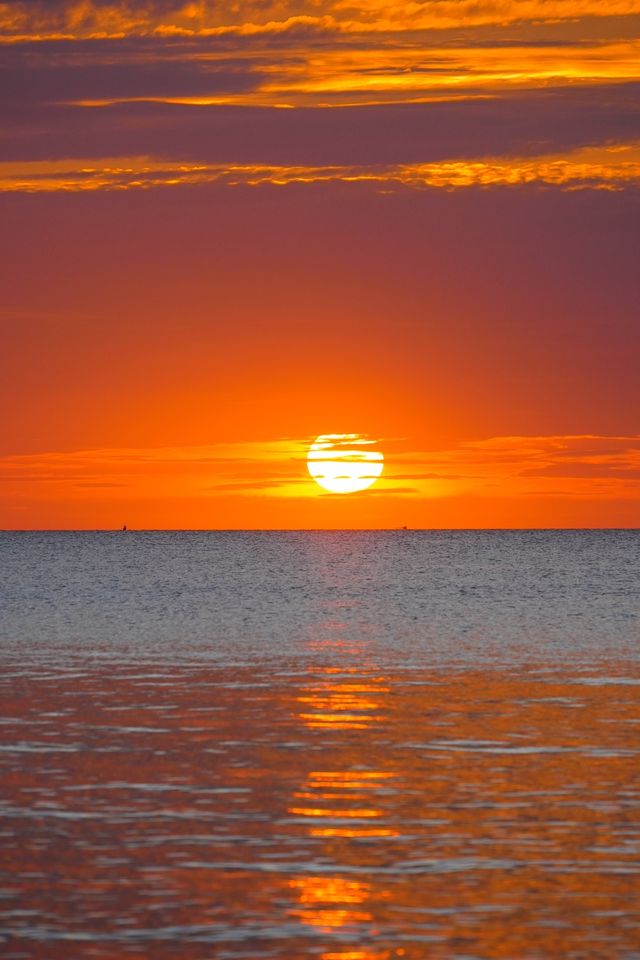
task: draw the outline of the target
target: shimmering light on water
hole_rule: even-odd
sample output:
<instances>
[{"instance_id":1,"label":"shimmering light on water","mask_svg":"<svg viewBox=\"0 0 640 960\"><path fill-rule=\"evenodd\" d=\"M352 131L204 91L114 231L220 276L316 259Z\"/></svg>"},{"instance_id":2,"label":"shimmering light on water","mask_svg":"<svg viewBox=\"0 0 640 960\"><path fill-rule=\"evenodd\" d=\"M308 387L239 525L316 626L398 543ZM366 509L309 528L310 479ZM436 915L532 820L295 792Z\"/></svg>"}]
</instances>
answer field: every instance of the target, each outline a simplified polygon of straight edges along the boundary
<instances>
[{"instance_id":1,"label":"shimmering light on water","mask_svg":"<svg viewBox=\"0 0 640 960\"><path fill-rule=\"evenodd\" d=\"M2 534L0 789L0 955L10 959L211 958L353 960L509 958L640 958L640 659L638 650L640 537L636 532L499 534Z\"/></svg>"}]
</instances>

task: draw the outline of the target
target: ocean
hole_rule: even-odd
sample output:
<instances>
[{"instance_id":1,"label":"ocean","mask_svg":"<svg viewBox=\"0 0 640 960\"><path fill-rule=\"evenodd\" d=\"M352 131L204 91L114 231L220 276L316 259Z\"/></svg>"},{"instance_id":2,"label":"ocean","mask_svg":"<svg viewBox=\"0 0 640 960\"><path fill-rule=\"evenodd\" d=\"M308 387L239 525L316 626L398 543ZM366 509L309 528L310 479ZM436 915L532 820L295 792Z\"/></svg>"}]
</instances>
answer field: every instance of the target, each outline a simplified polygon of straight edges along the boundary
<instances>
[{"instance_id":1,"label":"ocean","mask_svg":"<svg viewBox=\"0 0 640 960\"><path fill-rule=\"evenodd\" d=\"M329 960L619 960L640 959L640 531L108 532L0 533L0 956L5 960L116 960L122 958Z\"/></svg>"}]
</instances>

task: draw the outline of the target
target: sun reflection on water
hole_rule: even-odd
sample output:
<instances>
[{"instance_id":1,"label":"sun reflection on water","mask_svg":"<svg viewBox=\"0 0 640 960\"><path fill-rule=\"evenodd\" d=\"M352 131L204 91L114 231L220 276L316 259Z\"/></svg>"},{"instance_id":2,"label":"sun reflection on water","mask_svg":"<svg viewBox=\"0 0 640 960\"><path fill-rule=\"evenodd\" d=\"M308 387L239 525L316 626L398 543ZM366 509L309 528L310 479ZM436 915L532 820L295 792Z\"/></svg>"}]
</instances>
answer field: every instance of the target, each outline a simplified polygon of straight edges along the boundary
<instances>
[{"instance_id":1,"label":"sun reflection on water","mask_svg":"<svg viewBox=\"0 0 640 960\"><path fill-rule=\"evenodd\" d=\"M321 954L320 960L389 960L392 956L391 952L387 950L378 951L376 950L356 950L332 951ZM396 949L392 955L396 957L401 957L405 955L404 949Z\"/></svg>"},{"instance_id":2,"label":"sun reflection on water","mask_svg":"<svg viewBox=\"0 0 640 960\"><path fill-rule=\"evenodd\" d=\"M325 678L313 682L297 699L304 711L298 715L306 727L310 729L354 730L365 729L371 724L381 721L383 717L379 712L381 705L380 697L389 690L383 677L366 675L361 676L357 668L344 668L338 671L334 668L326 667L319 671Z\"/></svg>"},{"instance_id":3,"label":"sun reflection on water","mask_svg":"<svg viewBox=\"0 0 640 960\"><path fill-rule=\"evenodd\" d=\"M296 699L301 708L296 717L308 731L323 731L323 739L337 737L339 744L348 744L350 766L343 769L312 770L293 796L287 813L299 819L307 836L327 843L327 856L344 861L332 848L333 844L349 845L361 840L396 837L398 830L386 820L377 795L396 780L395 772L369 768L367 744L360 731L368 731L385 721L384 701L390 690L385 677L364 664L360 666L345 665L316 667L309 682ZM372 884L367 880L337 875L311 875L294 878L289 885L298 902L289 912L304 924L333 932L374 923L371 911ZM350 948L323 953L320 960L381 960L390 955L386 952ZM345 655L345 649L334 636L324 648L331 647L333 655ZM363 650L350 648L347 654L362 656ZM376 890L377 898L384 897L384 891Z\"/></svg>"},{"instance_id":4,"label":"sun reflection on water","mask_svg":"<svg viewBox=\"0 0 640 960\"><path fill-rule=\"evenodd\" d=\"M371 920L371 914L365 910L355 909L366 901L370 893L370 887L368 883L336 877L308 876L289 881L291 888L297 892L300 907L291 911L292 915L297 915L307 924L314 926L332 928L360 922L367 922Z\"/></svg>"}]
</instances>

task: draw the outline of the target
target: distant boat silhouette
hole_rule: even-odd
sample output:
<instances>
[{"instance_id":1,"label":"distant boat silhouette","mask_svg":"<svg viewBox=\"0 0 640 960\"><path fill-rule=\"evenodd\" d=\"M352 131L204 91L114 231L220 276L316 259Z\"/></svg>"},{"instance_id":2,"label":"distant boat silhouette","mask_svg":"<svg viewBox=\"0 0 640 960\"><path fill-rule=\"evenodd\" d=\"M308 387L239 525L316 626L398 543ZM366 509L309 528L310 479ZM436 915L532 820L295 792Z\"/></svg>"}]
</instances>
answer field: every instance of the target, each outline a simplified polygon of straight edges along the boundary
<instances>
[{"instance_id":1,"label":"distant boat silhouette","mask_svg":"<svg viewBox=\"0 0 640 960\"><path fill-rule=\"evenodd\" d=\"M127 526L125 523L122 528L122 532L127 531Z\"/></svg>"}]
</instances>

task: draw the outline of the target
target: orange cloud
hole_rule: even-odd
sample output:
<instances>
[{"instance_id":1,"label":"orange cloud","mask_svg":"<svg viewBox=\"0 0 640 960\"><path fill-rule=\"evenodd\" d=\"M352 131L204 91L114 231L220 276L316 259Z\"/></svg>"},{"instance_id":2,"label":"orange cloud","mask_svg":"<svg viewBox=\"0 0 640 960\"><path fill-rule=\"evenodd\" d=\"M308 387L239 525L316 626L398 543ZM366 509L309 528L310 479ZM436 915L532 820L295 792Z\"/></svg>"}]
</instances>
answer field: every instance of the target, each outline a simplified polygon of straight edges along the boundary
<instances>
[{"instance_id":1,"label":"orange cloud","mask_svg":"<svg viewBox=\"0 0 640 960\"><path fill-rule=\"evenodd\" d=\"M175 447L144 449L104 449L5 457L0 459L0 479L7 494L20 489L28 497L38 499L46 487L46 496L51 498L68 496L93 498L95 489L110 490L109 496L116 499L133 495L153 499L190 495L205 497L221 492L239 495L295 492L296 485L303 481L309 487L308 479L298 467L305 462L305 444L293 441L274 441L263 443L235 443L195 447Z\"/></svg>"},{"instance_id":2,"label":"orange cloud","mask_svg":"<svg viewBox=\"0 0 640 960\"><path fill-rule=\"evenodd\" d=\"M426 96L451 95L460 90L467 96L478 92L502 94L506 89L515 90L580 83L586 84L637 80L640 76L640 41L632 38L583 43L557 41L547 46L526 38L517 43L468 44L459 40L446 45L431 45L423 39L399 43L370 44L364 49L337 48L310 54L306 61L289 66L279 64L271 68L275 78L263 83L251 96L262 102L284 102L295 105L305 102L324 103L375 103L393 101L419 102Z\"/></svg>"},{"instance_id":3,"label":"orange cloud","mask_svg":"<svg viewBox=\"0 0 640 960\"><path fill-rule=\"evenodd\" d=\"M573 190L582 189L617 190L640 185L640 143L630 143L581 148L566 153L527 157L480 158L476 160L450 160L427 163L384 165L322 166L189 163L143 157L136 157L0 163L0 192L67 192L141 189L214 183L249 186L326 183L368 184L378 189L425 188L457 189L473 187L493 187L543 185Z\"/></svg>"},{"instance_id":4,"label":"orange cloud","mask_svg":"<svg viewBox=\"0 0 640 960\"><path fill-rule=\"evenodd\" d=\"M547 437L498 437L464 442L443 450L412 451L406 441L386 441L386 472L371 491L342 497L324 493L307 475L305 461L309 440L285 440L190 447L142 449L110 449L0 457L0 480L3 490L4 513L0 517L1 526L14 527L17 517L27 518L45 504L54 527L57 514L70 502L86 517L110 504L113 514L133 504L155 504L154 510L171 517L177 502L208 505L211 527L243 525L250 504L260 504L261 526L270 526L276 501L288 504L289 526L304 525L298 504L334 501L343 515L349 504L366 504L385 518L385 503L440 501L474 498L476 503L505 500L527 503L530 499L553 498L567 501L640 502L640 437L555 436ZM327 514L315 512L315 525L322 526ZM477 517L485 516L485 508L478 506Z\"/></svg>"},{"instance_id":5,"label":"orange cloud","mask_svg":"<svg viewBox=\"0 0 640 960\"><path fill-rule=\"evenodd\" d=\"M433 2L374 0L309 0L302 4L287 0L244 0L240 3L195 1L183 3L152 2L143 4L125 0L105 4L84 0L67 0L63 2L9 3L0 4L0 27L9 39L93 38L160 35L196 36L273 34L288 30L310 29L340 32L396 32L532 22L568 21L588 17L629 17L640 13L640 0L609 0L605 6L600 0L440 0Z\"/></svg>"},{"instance_id":6,"label":"orange cloud","mask_svg":"<svg viewBox=\"0 0 640 960\"><path fill-rule=\"evenodd\" d=\"M123 69L129 60L154 64L179 62L192 68L192 87L186 90L169 70L162 82L146 76L142 97L121 83L114 85L114 96L80 98L63 85L63 101L95 106L117 103L152 102L188 105L243 105L285 107L428 102L432 100L502 95L506 91L640 81L640 26L633 15L640 14L640 0L618 0L607 5L604 18L602 4L591 0L485 0L389 3L385 2L335 3L197 3L177 4L163 2L98 4L81 0L77 2L0 4L0 42L15 44L40 40L126 40L116 59L111 45L92 44L91 64ZM59 42L53 55L64 68L75 62L69 44ZM222 91L216 81L216 70L222 73L226 63L237 82Z\"/></svg>"},{"instance_id":7,"label":"orange cloud","mask_svg":"<svg viewBox=\"0 0 640 960\"><path fill-rule=\"evenodd\" d=\"M142 95L116 84L116 96L73 95L70 89L63 88L62 102L95 107L126 103L159 103L190 106L267 106L277 108L418 103L501 96L508 92L554 87L640 81L640 41L636 36L597 39L557 34L539 37L518 28L519 34L502 43L498 36L483 42L471 37L434 38L434 34L412 34L408 37L374 35L360 39L337 37L321 45L301 36L273 49L275 40L266 38L249 46L234 42L213 50L187 44L170 50L160 41L136 52L141 61L158 65L178 61L189 66L197 80L197 90L183 91L177 79L174 91L156 76L157 92L148 78ZM224 71L226 65L243 82L222 90L216 84L216 71ZM98 49L91 62L114 69L112 54L101 55ZM60 64L68 66L62 52ZM83 88L79 77L78 92Z\"/></svg>"},{"instance_id":8,"label":"orange cloud","mask_svg":"<svg viewBox=\"0 0 640 960\"><path fill-rule=\"evenodd\" d=\"M434 453L404 453L397 456L395 479L410 483L414 495L442 496L473 492L484 497L508 496L513 497L546 496L640 499L640 437L601 437L586 436L517 437L499 437L461 443L457 447ZM398 468L401 463L407 468L402 474Z\"/></svg>"}]
</instances>

